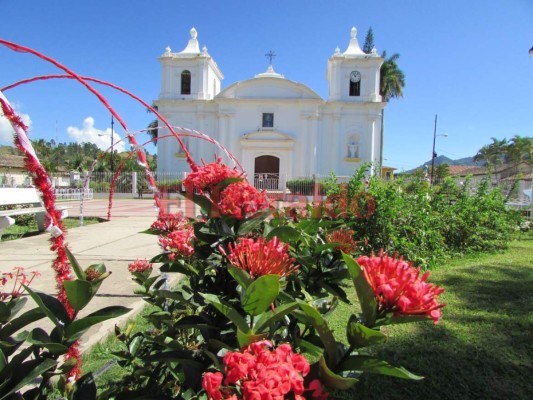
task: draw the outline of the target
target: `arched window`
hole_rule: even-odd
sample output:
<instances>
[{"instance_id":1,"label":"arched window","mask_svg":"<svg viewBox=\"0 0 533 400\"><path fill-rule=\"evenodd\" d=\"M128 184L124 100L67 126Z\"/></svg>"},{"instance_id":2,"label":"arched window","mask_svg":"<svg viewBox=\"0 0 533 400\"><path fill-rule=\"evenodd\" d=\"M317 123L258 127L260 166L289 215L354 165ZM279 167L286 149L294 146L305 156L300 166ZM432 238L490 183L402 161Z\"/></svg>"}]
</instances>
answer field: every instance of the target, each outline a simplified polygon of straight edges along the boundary
<instances>
[{"instance_id":1,"label":"arched window","mask_svg":"<svg viewBox=\"0 0 533 400\"><path fill-rule=\"evenodd\" d=\"M186 70L184 70L181 74L181 94L184 95L190 95L191 93L191 75L190 71Z\"/></svg>"},{"instance_id":2,"label":"arched window","mask_svg":"<svg viewBox=\"0 0 533 400\"><path fill-rule=\"evenodd\" d=\"M353 71L350 73L349 92L349 96L360 96L361 72L357 71Z\"/></svg>"},{"instance_id":3,"label":"arched window","mask_svg":"<svg viewBox=\"0 0 533 400\"><path fill-rule=\"evenodd\" d=\"M356 82L354 82L350 81L349 92L349 96L355 97L356 96L360 96L360 81Z\"/></svg>"}]
</instances>

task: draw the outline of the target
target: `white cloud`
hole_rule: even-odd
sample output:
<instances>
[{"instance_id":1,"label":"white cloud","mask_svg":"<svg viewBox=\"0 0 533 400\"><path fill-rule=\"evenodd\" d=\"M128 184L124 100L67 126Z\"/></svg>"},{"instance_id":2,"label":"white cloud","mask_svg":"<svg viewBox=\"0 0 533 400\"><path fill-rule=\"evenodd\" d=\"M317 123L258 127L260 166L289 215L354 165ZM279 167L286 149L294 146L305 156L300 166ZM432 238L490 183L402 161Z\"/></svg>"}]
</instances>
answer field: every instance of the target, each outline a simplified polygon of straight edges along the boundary
<instances>
[{"instance_id":1,"label":"white cloud","mask_svg":"<svg viewBox=\"0 0 533 400\"><path fill-rule=\"evenodd\" d=\"M84 119L82 128L70 126L66 129L69 136L74 142L79 143L85 142L86 143L94 143L102 150L107 150L111 145L111 129L109 128L102 130L95 128L95 122L94 118L90 116ZM121 138L115 131L113 135L114 143L114 150L122 153L125 149L124 142L118 142Z\"/></svg>"},{"instance_id":2,"label":"white cloud","mask_svg":"<svg viewBox=\"0 0 533 400\"><path fill-rule=\"evenodd\" d=\"M9 120L2 115L4 114L0 112L0 145L13 145L14 131ZM22 120L29 129L32 123L30 116L27 114L19 114Z\"/></svg>"}]
</instances>

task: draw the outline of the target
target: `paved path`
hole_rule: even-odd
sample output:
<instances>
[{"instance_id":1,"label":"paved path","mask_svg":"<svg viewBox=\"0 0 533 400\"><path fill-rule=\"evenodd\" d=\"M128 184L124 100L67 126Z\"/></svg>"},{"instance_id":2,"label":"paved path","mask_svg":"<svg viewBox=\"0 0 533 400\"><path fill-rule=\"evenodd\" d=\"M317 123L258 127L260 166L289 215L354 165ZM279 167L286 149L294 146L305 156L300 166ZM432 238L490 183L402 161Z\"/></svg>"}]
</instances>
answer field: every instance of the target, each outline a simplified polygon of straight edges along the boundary
<instances>
[{"instance_id":1,"label":"paved path","mask_svg":"<svg viewBox=\"0 0 533 400\"><path fill-rule=\"evenodd\" d=\"M81 316L110 305L121 305L134 309L124 317L110 320L93 328L82 339L81 350L85 350L111 332L115 324L124 322L136 312L140 311L145 303L139 296L132 294L137 285L132 281L127 268L128 263L140 258L149 259L160 252L157 236L139 233L148 228L158 214L153 205L153 200L113 200L111 221L78 227L67 232L67 244L83 268L93 264L103 262L112 273L103 283L97 295L80 315ZM24 266L27 272L37 271L42 274L32 282L31 288L50 294L56 294L55 282L51 262L56 256L49 249L49 233L36 236L0 243L0 271L9 271L15 266ZM92 200L84 202L83 215L105 217L107 213L107 200ZM79 216L79 202L61 202L62 205L70 204L69 216ZM26 307L34 307L34 302L30 299ZM176 276L172 273L171 279L175 282ZM41 320L38 326L44 326Z\"/></svg>"}]
</instances>

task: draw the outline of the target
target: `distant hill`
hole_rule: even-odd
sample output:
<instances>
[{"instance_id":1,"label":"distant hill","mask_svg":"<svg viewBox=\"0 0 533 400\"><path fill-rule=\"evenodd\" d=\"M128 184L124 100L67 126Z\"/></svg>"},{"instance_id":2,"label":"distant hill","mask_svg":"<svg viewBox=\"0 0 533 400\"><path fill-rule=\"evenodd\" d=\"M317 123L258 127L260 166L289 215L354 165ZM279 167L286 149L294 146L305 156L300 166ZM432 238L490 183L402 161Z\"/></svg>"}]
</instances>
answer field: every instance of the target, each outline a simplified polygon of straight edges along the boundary
<instances>
[{"instance_id":1,"label":"distant hill","mask_svg":"<svg viewBox=\"0 0 533 400\"><path fill-rule=\"evenodd\" d=\"M467 157L455 160L453 160L445 156L439 156L435 158L435 167L436 167L442 164L447 164L451 166L454 165L479 166L483 166L485 164L482 162L474 162L473 157ZM403 174L408 174L412 173L421 168L422 168L426 165L431 168L432 161L430 160L425 162L421 165L413 169L403 172Z\"/></svg>"}]
</instances>

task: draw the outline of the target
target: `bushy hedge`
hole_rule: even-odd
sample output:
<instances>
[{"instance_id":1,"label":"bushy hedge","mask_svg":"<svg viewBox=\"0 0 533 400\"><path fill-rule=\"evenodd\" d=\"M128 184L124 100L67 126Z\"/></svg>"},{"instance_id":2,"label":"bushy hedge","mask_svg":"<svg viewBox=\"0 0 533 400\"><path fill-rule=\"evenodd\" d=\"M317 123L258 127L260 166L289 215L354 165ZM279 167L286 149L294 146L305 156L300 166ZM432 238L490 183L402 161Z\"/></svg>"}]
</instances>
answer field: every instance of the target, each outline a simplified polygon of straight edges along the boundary
<instances>
[{"instance_id":1,"label":"bushy hedge","mask_svg":"<svg viewBox=\"0 0 533 400\"><path fill-rule=\"evenodd\" d=\"M491 189L488 180L481 183L476 189L472 189L468 179L464 185L458 185L449 178L441 186L432 186L426 181L422 179L405 182L401 180L385 181L377 177L372 177L366 189L362 183L358 186L353 184L348 189L348 204L357 191L366 191L375 201L375 211L365 218L358 218L352 214L348 216L355 231L356 239L360 241L365 252L378 252L383 249L390 253L397 253L423 267L441 264L443 260L453 255L477 251L492 251L506 248L514 231L520 222L519 214L505 206L506 199L498 188Z\"/></svg>"}]
</instances>

